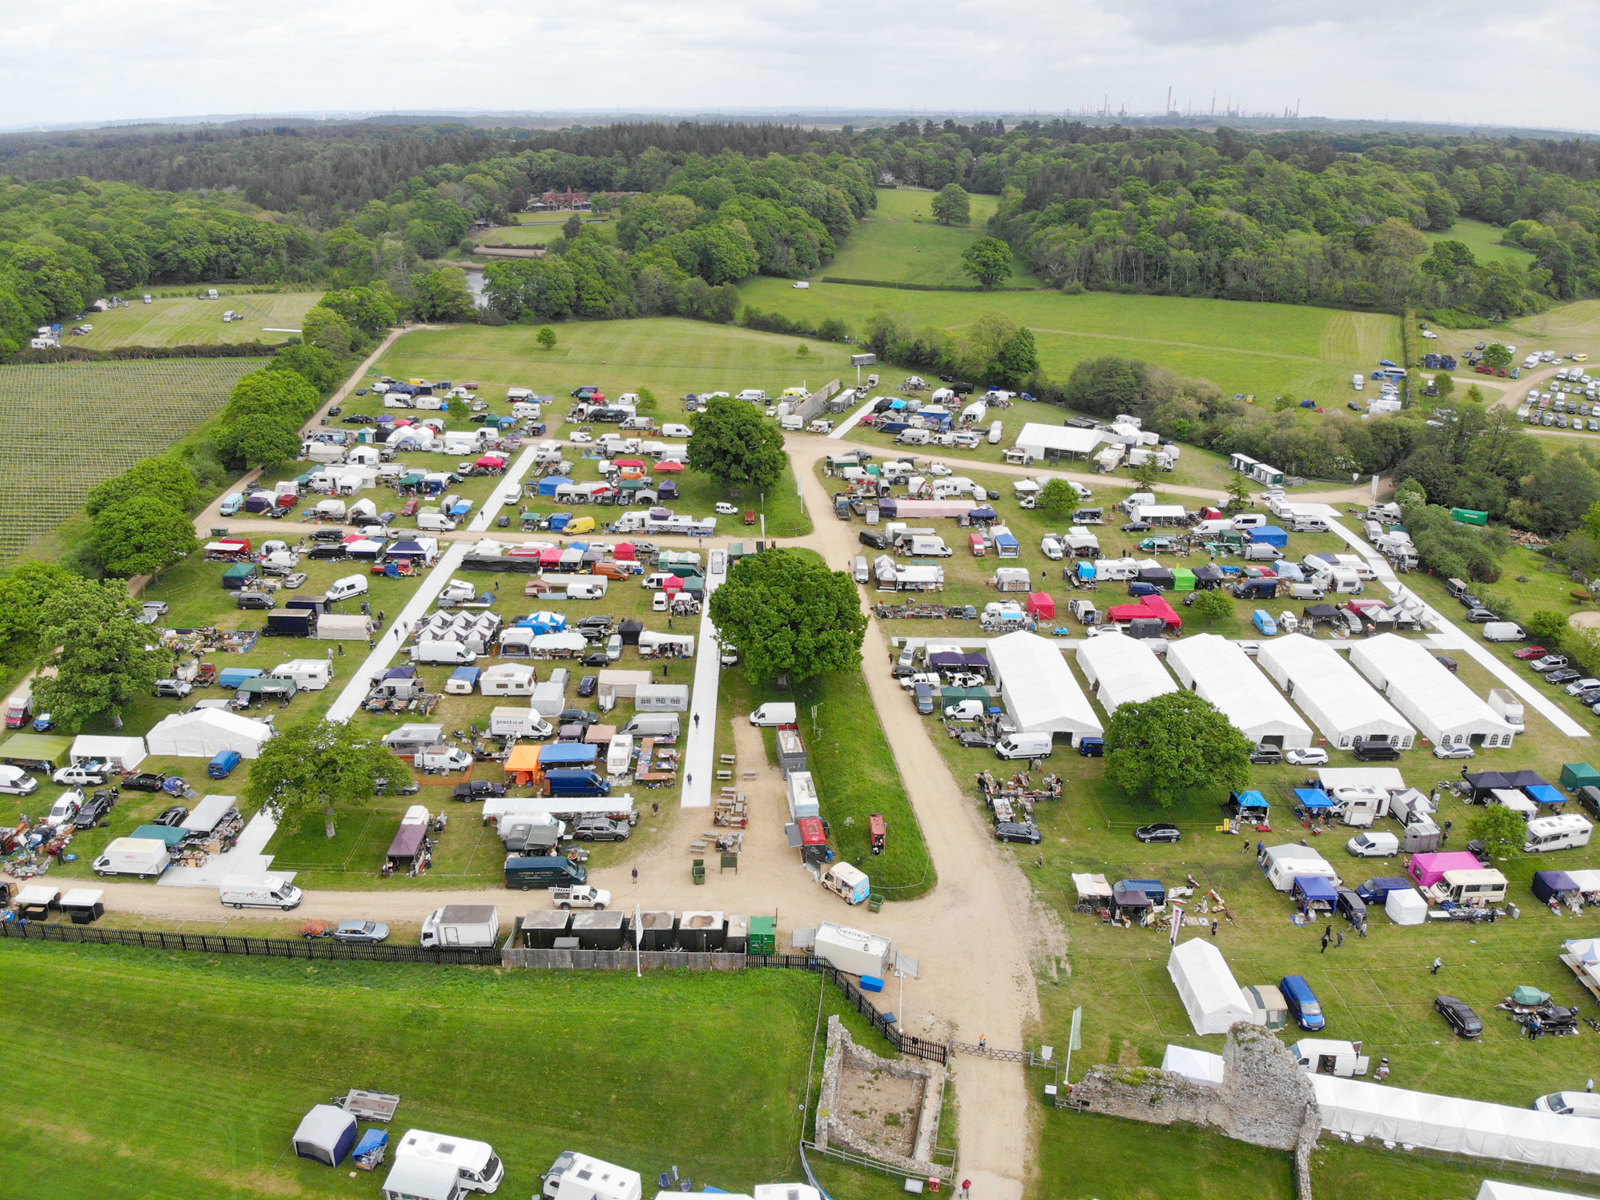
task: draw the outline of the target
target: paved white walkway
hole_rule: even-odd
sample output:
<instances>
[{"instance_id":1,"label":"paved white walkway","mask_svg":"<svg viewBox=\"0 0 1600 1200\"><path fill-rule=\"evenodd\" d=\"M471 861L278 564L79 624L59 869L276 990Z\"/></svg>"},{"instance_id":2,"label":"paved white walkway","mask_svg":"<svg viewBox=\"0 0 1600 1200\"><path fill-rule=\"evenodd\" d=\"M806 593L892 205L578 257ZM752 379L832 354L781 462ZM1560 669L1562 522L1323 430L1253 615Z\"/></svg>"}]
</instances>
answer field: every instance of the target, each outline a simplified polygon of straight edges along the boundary
<instances>
[{"instance_id":1,"label":"paved white walkway","mask_svg":"<svg viewBox=\"0 0 1600 1200\"><path fill-rule=\"evenodd\" d=\"M1456 625L1401 582L1386 559L1364 540L1337 520L1330 520L1330 528L1356 552L1364 557L1376 575L1396 599L1412 599L1423 606L1426 621L1437 631L1425 639L1430 648L1455 651L1467 655L1520 697L1524 703L1549 721L1559 731L1570 738L1589 738L1591 734L1537 688L1532 681L1513 670L1469 632Z\"/></svg>"},{"instance_id":2,"label":"paved white walkway","mask_svg":"<svg viewBox=\"0 0 1600 1200\"><path fill-rule=\"evenodd\" d=\"M701 809L711 807L715 775L714 748L717 719L721 647L720 636L710 616L710 599L712 594L726 579L725 571L713 573L707 565L702 611L689 713L685 715L684 781L679 802L683 808ZM733 720L739 720L744 714L735 714Z\"/></svg>"},{"instance_id":3,"label":"paved white walkway","mask_svg":"<svg viewBox=\"0 0 1600 1200\"><path fill-rule=\"evenodd\" d=\"M860 422L862 418L870 413L877 401L878 397L873 397L864 402L861 406L836 426L828 435L828 439L841 439Z\"/></svg>"},{"instance_id":4,"label":"paved white walkway","mask_svg":"<svg viewBox=\"0 0 1600 1200\"><path fill-rule=\"evenodd\" d=\"M171 867L157 881L159 886L194 888L216 888L225 877L233 874L262 875L270 869L274 856L264 853L265 847L278 828L278 822L266 811L261 811L251 818L240 835L233 849L209 856L206 862L198 867ZM295 872L275 872L292 882Z\"/></svg>"}]
</instances>

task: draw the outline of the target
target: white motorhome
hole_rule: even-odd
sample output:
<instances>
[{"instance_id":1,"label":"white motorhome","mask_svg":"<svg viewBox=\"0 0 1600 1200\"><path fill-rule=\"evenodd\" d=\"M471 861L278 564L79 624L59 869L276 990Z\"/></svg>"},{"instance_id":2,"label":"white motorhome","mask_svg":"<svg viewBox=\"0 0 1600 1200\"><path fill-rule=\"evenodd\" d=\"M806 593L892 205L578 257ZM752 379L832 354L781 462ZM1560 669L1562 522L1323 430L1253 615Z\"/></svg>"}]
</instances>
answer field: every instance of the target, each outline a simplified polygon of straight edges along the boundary
<instances>
[{"instance_id":1,"label":"white motorhome","mask_svg":"<svg viewBox=\"0 0 1600 1200\"><path fill-rule=\"evenodd\" d=\"M1538 817L1528 821L1524 851L1528 853L1536 853L1584 846L1589 843L1593 827L1586 818L1576 813L1564 813L1558 815Z\"/></svg>"},{"instance_id":2,"label":"white motorhome","mask_svg":"<svg viewBox=\"0 0 1600 1200\"><path fill-rule=\"evenodd\" d=\"M324 690L329 684L334 674L332 664L323 659L298 659L276 665L270 673L273 677L293 680L300 690Z\"/></svg>"},{"instance_id":3,"label":"white motorhome","mask_svg":"<svg viewBox=\"0 0 1600 1200\"><path fill-rule=\"evenodd\" d=\"M541 1196L546 1200L642 1200L642 1180L637 1172L573 1151L564 1151L541 1177Z\"/></svg>"},{"instance_id":4,"label":"white motorhome","mask_svg":"<svg viewBox=\"0 0 1600 1200\"><path fill-rule=\"evenodd\" d=\"M504 1178L504 1166L489 1143L421 1130L407 1130L394 1147L395 1171L408 1162L442 1164L455 1170L459 1188L469 1192L493 1193ZM386 1181L386 1194L390 1191Z\"/></svg>"}]
</instances>

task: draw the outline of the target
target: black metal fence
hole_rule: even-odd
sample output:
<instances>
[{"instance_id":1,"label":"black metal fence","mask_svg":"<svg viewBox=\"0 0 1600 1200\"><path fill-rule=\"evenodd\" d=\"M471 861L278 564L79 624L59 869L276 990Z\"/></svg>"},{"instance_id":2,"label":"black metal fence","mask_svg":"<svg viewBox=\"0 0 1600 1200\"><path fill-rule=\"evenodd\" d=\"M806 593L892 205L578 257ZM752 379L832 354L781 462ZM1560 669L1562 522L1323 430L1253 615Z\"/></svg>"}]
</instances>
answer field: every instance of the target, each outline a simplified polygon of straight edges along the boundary
<instances>
[{"instance_id":1,"label":"black metal fence","mask_svg":"<svg viewBox=\"0 0 1600 1200\"><path fill-rule=\"evenodd\" d=\"M457 965L501 965L499 949L427 949L417 946L351 944L317 939L277 939L209 934L193 934L109 929L83 925L17 921L0 924L0 938L73 943L113 945L156 950L172 950L260 957L326 960L355 960Z\"/></svg>"}]
</instances>

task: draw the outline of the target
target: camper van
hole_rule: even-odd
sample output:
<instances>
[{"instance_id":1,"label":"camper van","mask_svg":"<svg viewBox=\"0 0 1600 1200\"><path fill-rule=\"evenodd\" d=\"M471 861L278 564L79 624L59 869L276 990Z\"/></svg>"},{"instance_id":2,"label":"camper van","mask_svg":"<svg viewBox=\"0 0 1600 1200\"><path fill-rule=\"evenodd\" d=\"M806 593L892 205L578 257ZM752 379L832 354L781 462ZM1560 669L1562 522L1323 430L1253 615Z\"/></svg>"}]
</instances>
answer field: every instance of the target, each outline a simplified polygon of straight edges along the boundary
<instances>
[{"instance_id":1,"label":"camper van","mask_svg":"<svg viewBox=\"0 0 1600 1200\"><path fill-rule=\"evenodd\" d=\"M465 1191L491 1193L498 1188L504 1176L504 1166L489 1143L418 1130L408 1130L394 1147L394 1168L391 1175L409 1163L427 1163L448 1165L456 1170L458 1186ZM386 1183L386 1193L391 1190Z\"/></svg>"},{"instance_id":2,"label":"camper van","mask_svg":"<svg viewBox=\"0 0 1600 1200\"><path fill-rule=\"evenodd\" d=\"M1535 853L1585 846L1589 843L1593 827L1586 818L1576 812L1535 818L1528 821L1524 852Z\"/></svg>"}]
</instances>

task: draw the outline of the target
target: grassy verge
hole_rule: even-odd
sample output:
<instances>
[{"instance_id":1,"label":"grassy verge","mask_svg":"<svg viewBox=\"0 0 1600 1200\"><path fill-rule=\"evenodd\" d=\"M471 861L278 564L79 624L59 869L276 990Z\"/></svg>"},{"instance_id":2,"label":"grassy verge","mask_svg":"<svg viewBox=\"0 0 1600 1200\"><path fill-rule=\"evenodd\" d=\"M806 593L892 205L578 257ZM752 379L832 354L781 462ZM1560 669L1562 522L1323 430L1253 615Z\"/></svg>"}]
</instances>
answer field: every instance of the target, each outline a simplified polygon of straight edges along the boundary
<instances>
[{"instance_id":1,"label":"grassy verge","mask_svg":"<svg viewBox=\"0 0 1600 1200\"><path fill-rule=\"evenodd\" d=\"M390 1136L414 1126L489 1140L507 1164L503 1195L536 1193L539 1173L564 1149L581 1149L653 1176L673 1164L699 1184L746 1192L757 1182L799 1178L797 1142L817 1020L839 1012L863 1045L883 1046L815 977L780 971L737 973L518 973L376 964L263 961L8 943L0 946L0 976L18 1027L53 1028L51 1052L31 1060L32 1102L13 1116L0 1165L12 1179L46 1169L55 1200L194 1196L198 1178L206 1196L236 1200L272 1195L318 1198L374 1193L376 1178L355 1190L346 1173L293 1157L288 1140L306 1109L349 1087L380 1088L404 1097ZM761 1013L759 1036L728 1015Z\"/></svg>"}]
</instances>

